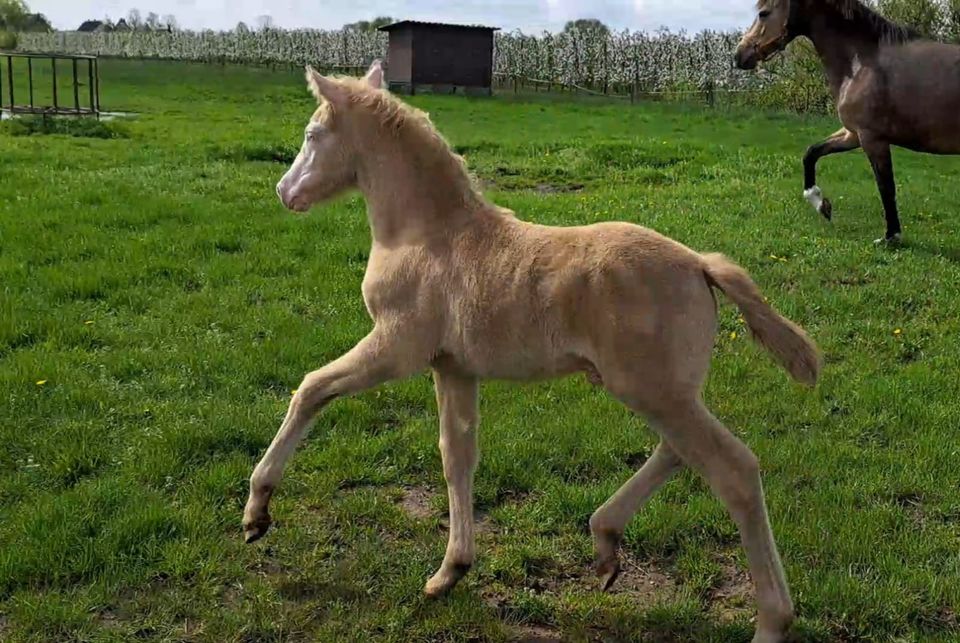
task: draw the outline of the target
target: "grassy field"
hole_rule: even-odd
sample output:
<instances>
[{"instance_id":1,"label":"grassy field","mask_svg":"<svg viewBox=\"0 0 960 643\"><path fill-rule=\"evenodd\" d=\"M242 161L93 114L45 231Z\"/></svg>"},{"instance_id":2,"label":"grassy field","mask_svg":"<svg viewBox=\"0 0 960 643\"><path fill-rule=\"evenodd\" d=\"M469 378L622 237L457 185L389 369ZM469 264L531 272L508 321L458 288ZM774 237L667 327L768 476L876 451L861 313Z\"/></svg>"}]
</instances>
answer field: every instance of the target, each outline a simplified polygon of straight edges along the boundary
<instances>
[{"instance_id":1,"label":"grassy field","mask_svg":"<svg viewBox=\"0 0 960 643\"><path fill-rule=\"evenodd\" d=\"M271 507L277 527L258 545L243 546L239 524L249 473L277 428L300 377L348 349L370 327L359 292L369 246L363 203L356 195L302 217L283 211L273 192L313 107L299 72L109 61L102 68L104 108L140 113L138 118L85 127L81 136L27 133L26 124L5 124L0 132L0 635L3 641L461 641L525 639L681 641L749 641L753 606L735 526L701 480L686 471L666 487L627 529L627 572L612 594L599 594L592 574L587 518L647 458L655 441L643 423L581 379L528 386L485 384L477 501L481 526L476 569L447 600L422 599L421 586L443 557L446 498L437 448L437 417L427 374L329 407L296 457ZM561 225L619 219L645 224L700 250L725 252L749 269L772 302L811 332L827 355L824 380L813 393L793 384L749 340L734 308L724 304L707 404L754 448L761 460L772 521L798 608L797 640L952 641L960 639L960 228L955 183L960 161L897 153L906 244L895 252L872 245L884 226L868 163L859 153L823 161L820 184L835 203L835 224L820 221L801 198L801 155L806 145L837 129L834 120L775 114L507 97L492 99L417 97L499 202L529 221Z\"/></svg>"}]
</instances>

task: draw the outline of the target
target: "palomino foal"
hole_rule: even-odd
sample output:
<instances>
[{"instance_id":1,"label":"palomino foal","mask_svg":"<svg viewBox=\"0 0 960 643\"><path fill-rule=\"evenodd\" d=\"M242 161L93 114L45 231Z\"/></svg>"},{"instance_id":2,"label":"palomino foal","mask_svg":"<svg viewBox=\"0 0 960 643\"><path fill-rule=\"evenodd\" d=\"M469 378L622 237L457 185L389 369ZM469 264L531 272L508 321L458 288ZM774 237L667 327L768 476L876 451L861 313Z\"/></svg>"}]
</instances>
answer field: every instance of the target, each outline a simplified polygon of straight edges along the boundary
<instances>
[{"instance_id":1,"label":"palomino foal","mask_svg":"<svg viewBox=\"0 0 960 643\"><path fill-rule=\"evenodd\" d=\"M590 520L604 586L609 588L619 572L618 548L627 522L662 484L685 463L703 474L739 526L757 591L759 614L756 641L779 642L793 619L793 607L767 517L756 456L709 412L700 398L716 334L717 315L713 289L720 289L736 302L757 339L795 379L813 385L821 365L816 348L802 330L771 309L745 271L719 255L701 255L648 229L623 222L575 228L557 228L528 224L489 202L476 190L463 164L424 115L381 90L382 70L376 62L364 80L326 78L308 67L306 79L321 105L309 122L300 154L276 189L286 207L300 212L349 188L358 187L367 201L373 243L362 291L374 329L345 355L304 378L276 437L254 471L244 517L245 538L250 543L262 537L271 523L267 507L287 462L317 412L332 400L432 368L440 414L440 447L449 497L450 535L441 569L426 583L426 593L435 597L452 589L474 563L472 484L477 461L478 381L488 378L527 380L582 373L649 420L662 439L653 456Z\"/></svg>"}]
</instances>

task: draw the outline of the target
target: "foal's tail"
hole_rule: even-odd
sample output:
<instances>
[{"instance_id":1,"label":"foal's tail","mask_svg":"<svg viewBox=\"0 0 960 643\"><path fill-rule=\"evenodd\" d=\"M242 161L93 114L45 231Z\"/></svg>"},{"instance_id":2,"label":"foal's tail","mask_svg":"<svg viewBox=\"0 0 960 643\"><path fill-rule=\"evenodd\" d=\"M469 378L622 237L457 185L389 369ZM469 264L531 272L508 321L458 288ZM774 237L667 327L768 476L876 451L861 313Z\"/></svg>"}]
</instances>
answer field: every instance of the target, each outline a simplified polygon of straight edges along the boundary
<instances>
[{"instance_id":1,"label":"foal's tail","mask_svg":"<svg viewBox=\"0 0 960 643\"><path fill-rule=\"evenodd\" d=\"M765 301L758 288L746 271L722 255L709 254L703 256L705 274L709 284L724 292L740 309L756 341L769 351L777 362L788 371L795 380L810 386L816 385L821 365L821 358L816 345L799 326L782 316Z\"/></svg>"}]
</instances>

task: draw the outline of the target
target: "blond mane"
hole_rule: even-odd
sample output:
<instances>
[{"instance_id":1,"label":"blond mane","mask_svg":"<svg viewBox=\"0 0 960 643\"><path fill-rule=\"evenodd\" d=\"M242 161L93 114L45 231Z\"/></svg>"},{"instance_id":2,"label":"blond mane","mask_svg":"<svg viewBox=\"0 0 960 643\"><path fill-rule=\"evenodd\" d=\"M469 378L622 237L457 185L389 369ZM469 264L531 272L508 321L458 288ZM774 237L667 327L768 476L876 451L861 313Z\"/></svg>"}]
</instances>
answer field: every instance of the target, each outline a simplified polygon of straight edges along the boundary
<instances>
[{"instance_id":1,"label":"blond mane","mask_svg":"<svg viewBox=\"0 0 960 643\"><path fill-rule=\"evenodd\" d=\"M463 157L455 153L441 133L434 126L427 113L405 103L386 90L373 88L365 80L348 77L337 77L336 81L347 90L351 103L365 112L375 116L380 128L378 134L391 136L401 140L405 149L431 161L430 167L447 169L442 178L451 180L462 193L464 204L473 206L483 204L484 200L475 179L468 169ZM317 110L332 109L326 104Z\"/></svg>"}]
</instances>

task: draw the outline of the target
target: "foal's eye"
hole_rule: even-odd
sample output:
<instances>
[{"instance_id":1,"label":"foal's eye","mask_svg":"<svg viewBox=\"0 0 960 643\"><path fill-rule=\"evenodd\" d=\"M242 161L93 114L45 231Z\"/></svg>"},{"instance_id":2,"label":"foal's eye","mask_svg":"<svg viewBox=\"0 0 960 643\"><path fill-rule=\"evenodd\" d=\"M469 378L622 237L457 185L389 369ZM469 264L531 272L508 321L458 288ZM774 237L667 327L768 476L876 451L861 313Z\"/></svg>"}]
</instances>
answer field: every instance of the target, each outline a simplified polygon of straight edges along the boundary
<instances>
[{"instance_id":1,"label":"foal's eye","mask_svg":"<svg viewBox=\"0 0 960 643\"><path fill-rule=\"evenodd\" d=\"M771 14L771 10L763 10L759 12L759 17L760 19L764 19L768 18Z\"/></svg>"}]
</instances>

